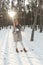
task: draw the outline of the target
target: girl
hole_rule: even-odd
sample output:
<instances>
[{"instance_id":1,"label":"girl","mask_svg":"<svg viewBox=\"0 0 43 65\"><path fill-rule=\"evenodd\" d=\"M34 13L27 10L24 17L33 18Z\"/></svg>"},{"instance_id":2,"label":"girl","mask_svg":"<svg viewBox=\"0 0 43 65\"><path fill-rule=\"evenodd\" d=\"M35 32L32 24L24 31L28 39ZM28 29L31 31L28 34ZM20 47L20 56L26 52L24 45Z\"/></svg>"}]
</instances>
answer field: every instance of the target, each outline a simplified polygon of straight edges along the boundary
<instances>
[{"instance_id":1,"label":"girl","mask_svg":"<svg viewBox=\"0 0 43 65\"><path fill-rule=\"evenodd\" d=\"M22 45L22 38L21 31L23 31L23 30L17 19L16 20L15 19L13 23L14 31L13 29L14 40L16 44L16 52L20 52L19 51L17 47L17 42L19 41L20 42L22 46L24 51L27 52L26 48L25 50L23 43Z\"/></svg>"}]
</instances>

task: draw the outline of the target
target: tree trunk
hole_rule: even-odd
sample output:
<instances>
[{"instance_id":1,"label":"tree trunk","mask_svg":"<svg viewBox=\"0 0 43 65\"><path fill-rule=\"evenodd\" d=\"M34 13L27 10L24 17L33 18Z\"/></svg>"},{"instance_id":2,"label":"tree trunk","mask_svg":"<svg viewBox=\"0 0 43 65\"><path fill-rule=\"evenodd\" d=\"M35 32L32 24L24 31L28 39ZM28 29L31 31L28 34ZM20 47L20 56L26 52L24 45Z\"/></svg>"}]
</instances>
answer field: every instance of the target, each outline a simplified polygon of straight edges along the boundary
<instances>
[{"instance_id":1,"label":"tree trunk","mask_svg":"<svg viewBox=\"0 0 43 65\"><path fill-rule=\"evenodd\" d=\"M40 16L40 34L42 31L42 26L41 15Z\"/></svg>"},{"instance_id":2,"label":"tree trunk","mask_svg":"<svg viewBox=\"0 0 43 65\"><path fill-rule=\"evenodd\" d=\"M34 22L32 30L31 41L35 40L34 39L34 31L37 21L38 10L39 10L41 6L41 2L43 1L39 0L39 4L38 8L37 8L35 13ZM42 28L41 19L41 15L40 17L40 32L42 32ZM41 9L40 12L41 14Z\"/></svg>"},{"instance_id":3,"label":"tree trunk","mask_svg":"<svg viewBox=\"0 0 43 65\"><path fill-rule=\"evenodd\" d=\"M32 42L34 39L34 31L37 21L37 17L38 9L36 9L34 20L33 28L32 29L31 40Z\"/></svg>"},{"instance_id":4,"label":"tree trunk","mask_svg":"<svg viewBox=\"0 0 43 65\"><path fill-rule=\"evenodd\" d=\"M42 19L41 16L42 18L41 13L41 8L40 10L40 34L42 31Z\"/></svg>"}]
</instances>

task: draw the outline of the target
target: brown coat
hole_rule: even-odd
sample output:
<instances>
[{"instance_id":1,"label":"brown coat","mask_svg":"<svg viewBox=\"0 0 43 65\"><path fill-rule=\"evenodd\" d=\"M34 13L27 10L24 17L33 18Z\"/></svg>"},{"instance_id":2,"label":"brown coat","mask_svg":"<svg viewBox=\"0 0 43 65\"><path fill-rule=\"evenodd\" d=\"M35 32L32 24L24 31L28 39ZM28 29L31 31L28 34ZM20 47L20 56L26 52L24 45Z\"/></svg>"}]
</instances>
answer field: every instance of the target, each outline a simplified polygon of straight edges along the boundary
<instances>
[{"instance_id":1,"label":"brown coat","mask_svg":"<svg viewBox=\"0 0 43 65\"><path fill-rule=\"evenodd\" d=\"M13 33L14 39L15 42L22 41L22 35L20 30L18 33L16 32Z\"/></svg>"},{"instance_id":2,"label":"brown coat","mask_svg":"<svg viewBox=\"0 0 43 65\"><path fill-rule=\"evenodd\" d=\"M16 29L15 23L14 25L13 23L14 27L14 31L13 34L14 40L15 42L22 41L22 36L21 31L23 31L23 29L20 24L20 29L17 34Z\"/></svg>"}]
</instances>

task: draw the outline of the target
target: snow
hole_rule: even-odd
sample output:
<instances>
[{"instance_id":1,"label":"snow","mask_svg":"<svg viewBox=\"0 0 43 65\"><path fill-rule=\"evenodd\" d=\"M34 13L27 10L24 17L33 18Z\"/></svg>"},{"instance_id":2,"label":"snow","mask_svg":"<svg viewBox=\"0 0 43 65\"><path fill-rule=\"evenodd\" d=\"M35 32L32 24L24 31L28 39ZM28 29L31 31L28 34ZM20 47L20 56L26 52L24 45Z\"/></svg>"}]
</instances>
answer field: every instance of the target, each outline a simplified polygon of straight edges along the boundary
<instances>
[{"instance_id":1,"label":"snow","mask_svg":"<svg viewBox=\"0 0 43 65\"><path fill-rule=\"evenodd\" d=\"M19 53L16 53L15 48L15 43L13 37L13 26L10 30L9 26L7 29L5 28L1 30L0 31L0 65L43 65L43 32L41 33L40 34L39 30L35 31L34 40L33 42L30 41L32 30L29 26L29 29L27 26L24 31L25 32L21 32L22 34L23 41L22 41L24 45L27 50L27 53L23 52L25 51L21 52L19 51L22 49L22 45L21 47L20 42L18 42Z\"/></svg>"}]
</instances>

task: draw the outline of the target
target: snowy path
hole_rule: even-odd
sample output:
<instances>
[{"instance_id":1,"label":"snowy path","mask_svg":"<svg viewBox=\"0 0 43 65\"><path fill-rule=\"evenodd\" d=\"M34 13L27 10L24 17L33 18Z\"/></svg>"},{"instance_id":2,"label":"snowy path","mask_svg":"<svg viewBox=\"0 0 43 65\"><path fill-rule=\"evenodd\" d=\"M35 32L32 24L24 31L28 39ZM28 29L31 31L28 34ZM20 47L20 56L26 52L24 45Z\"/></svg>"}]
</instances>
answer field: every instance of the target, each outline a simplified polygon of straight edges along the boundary
<instances>
[{"instance_id":1,"label":"snowy path","mask_svg":"<svg viewBox=\"0 0 43 65\"><path fill-rule=\"evenodd\" d=\"M0 65L43 65L43 32L41 33L39 33L39 30L35 32L35 38L33 42L30 41L31 33L31 29L27 27L26 28L24 32L22 32L23 42L24 45L28 52L26 54L23 50L23 52L16 53L15 48L15 43L13 39L12 31L13 30L8 28L7 30L5 29L1 30L0 33ZM18 43L18 48L21 49L22 49L22 48L19 42ZM19 51L20 51L20 50L19 49Z\"/></svg>"}]
</instances>

